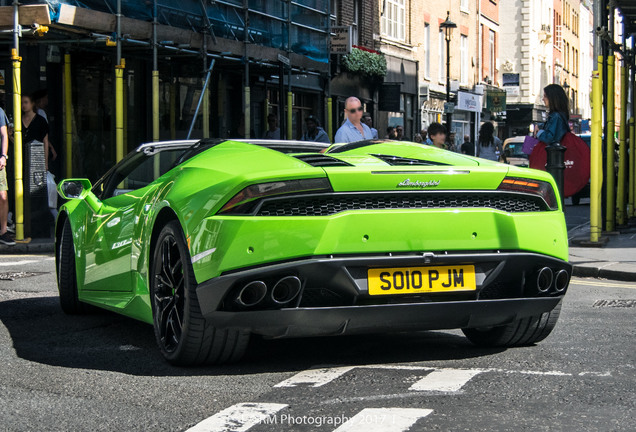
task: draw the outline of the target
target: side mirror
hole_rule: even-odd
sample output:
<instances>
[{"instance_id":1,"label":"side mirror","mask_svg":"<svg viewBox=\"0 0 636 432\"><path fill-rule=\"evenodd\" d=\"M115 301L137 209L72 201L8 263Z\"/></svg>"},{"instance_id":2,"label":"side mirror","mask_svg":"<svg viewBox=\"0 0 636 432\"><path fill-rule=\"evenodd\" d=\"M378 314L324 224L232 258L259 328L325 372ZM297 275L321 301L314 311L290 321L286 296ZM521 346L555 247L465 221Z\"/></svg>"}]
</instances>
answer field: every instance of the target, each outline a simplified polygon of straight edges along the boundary
<instances>
[{"instance_id":1,"label":"side mirror","mask_svg":"<svg viewBox=\"0 0 636 432\"><path fill-rule=\"evenodd\" d=\"M59 195L63 198L68 200L73 199L83 199L87 196L91 189L92 185L88 179L65 179L59 183L57 188Z\"/></svg>"},{"instance_id":2,"label":"side mirror","mask_svg":"<svg viewBox=\"0 0 636 432\"><path fill-rule=\"evenodd\" d=\"M65 179L60 182L57 187L58 192L61 197L68 200L79 199L84 200L93 211L97 212L102 206L101 202L91 191L92 186L90 181L87 179Z\"/></svg>"}]
</instances>

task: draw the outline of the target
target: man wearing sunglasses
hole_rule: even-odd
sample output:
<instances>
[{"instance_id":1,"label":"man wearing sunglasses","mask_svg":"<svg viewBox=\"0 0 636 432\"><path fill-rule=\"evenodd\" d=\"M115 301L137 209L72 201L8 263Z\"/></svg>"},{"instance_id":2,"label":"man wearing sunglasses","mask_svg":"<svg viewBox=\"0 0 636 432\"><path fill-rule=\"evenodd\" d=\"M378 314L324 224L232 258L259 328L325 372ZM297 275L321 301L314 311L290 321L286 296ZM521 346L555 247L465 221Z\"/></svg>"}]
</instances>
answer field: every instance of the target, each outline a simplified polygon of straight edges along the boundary
<instances>
[{"instance_id":1,"label":"man wearing sunglasses","mask_svg":"<svg viewBox=\"0 0 636 432\"><path fill-rule=\"evenodd\" d=\"M370 128L361 121L364 109L359 99L355 97L348 97L345 102L345 114L346 120L338 130L335 136L335 143L346 143L369 139L373 139L373 135Z\"/></svg>"}]
</instances>

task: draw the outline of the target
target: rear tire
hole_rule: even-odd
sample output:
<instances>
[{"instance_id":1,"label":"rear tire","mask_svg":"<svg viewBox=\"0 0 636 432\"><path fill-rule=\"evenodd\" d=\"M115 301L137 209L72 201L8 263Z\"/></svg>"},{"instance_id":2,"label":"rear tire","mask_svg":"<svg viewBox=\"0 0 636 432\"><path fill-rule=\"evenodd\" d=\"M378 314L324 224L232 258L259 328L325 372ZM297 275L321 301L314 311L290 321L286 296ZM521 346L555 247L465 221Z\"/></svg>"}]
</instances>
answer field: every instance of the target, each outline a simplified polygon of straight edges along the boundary
<instances>
[{"instance_id":1,"label":"rear tire","mask_svg":"<svg viewBox=\"0 0 636 432\"><path fill-rule=\"evenodd\" d=\"M170 221L162 228L155 243L149 276L150 280L150 293L153 317L153 323L156 339L163 356L173 365L188 366L227 363L239 360L246 351L250 333L239 329L217 329L207 323L201 312L196 292L196 284L188 250L180 225L177 221Z\"/></svg>"},{"instance_id":2,"label":"rear tire","mask_svg":"<svg viewBox=\"0 0 636 432\"><path fill-rule=\"evenodd\" d=\"M580 195L577 193L571 197L572 203L572 205L578 206L580 203Z\"/></svg>"},{"instance_id":3,"label":"rear tire","mask_svg":"<svg viewBox=\"0 0 636 432\"><path fill-rule=\"evenodd\" d=\"M544 340L551 332L557 323L561 308L561 301L553 310L542 314L517 320L507 325L487 328L470 328L462 329L465 336L475 345L489 347L509 347L530 345Z\"/></svg>"},{"instance_id":4,"label":"rear tire","mask_svg":"<svg viewBox=\"0 0 636 432\"><path fill-rule=\"evenodd\" d=\"M56 257L57 280L61 307L64 312L72 315L86 313L88 305L83 303L78 300L77 280L76 275L75 255L72 231L69 220L66 219L63 226Z\"/></svg>"}]
</instances>

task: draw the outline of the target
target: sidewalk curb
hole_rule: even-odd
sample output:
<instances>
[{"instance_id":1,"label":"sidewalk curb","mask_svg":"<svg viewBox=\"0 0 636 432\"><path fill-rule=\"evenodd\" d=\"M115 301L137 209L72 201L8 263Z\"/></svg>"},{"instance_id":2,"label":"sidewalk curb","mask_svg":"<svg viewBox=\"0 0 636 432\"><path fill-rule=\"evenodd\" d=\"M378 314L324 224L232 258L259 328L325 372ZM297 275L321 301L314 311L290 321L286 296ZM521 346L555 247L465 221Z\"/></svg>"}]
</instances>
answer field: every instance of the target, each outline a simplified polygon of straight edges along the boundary
<instances>
[{"instance_id":1,"label":"sidewalk curb","mask_svg":"<svg viewBox=\"0 0 636 432\"><path fill-rule=\"evenodd\" d=\"M615 270L611 270L594 267L580 266L573 266L572 276L583 277L587 277L600 278L621 281L626 281L631 282L636 281L636 272L631 272Z\"/></svg>"},{"instance_id":2,"label":"sidewalk curb","mask_svg":"<svg viewBox=\"0 0 636 432\"><path fill-rule=\"evenodd\" d=\"M53 241L49 242L22 243L18 243L14 246L10 246L0 245L0 255L32 254L35 253L53 253L55 250L55 245Z\"/></svg>"}]
</instances>

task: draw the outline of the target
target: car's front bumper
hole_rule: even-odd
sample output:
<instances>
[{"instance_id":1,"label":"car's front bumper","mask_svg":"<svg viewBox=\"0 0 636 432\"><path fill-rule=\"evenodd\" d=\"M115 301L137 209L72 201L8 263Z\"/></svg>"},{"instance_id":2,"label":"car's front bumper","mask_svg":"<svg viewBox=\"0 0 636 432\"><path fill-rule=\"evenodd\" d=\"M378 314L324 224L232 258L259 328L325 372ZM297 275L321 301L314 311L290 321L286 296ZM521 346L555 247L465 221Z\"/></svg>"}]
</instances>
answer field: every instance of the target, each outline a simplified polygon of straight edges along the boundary
<instances>
[{"instance_id":1,"label":"car's front bumper","mask_svg":"<svg viewBox=\"0 0 636 432\"><path fill-rule=\"evenodd\" d=\"M202 283L196 289L202 313L211 325L221 328L239 328L270 337L311 336L391 331L445 329L503 325L518 319L551 311L562 299L568 285L558 292L554 286L544 293L537 289L537 272L546 266L554 271L565 270L570 278L572 265L564 261L544 255L520 252L438 253L341 257L318 257L274 264L229 273ZM477 289L472 292L439 294L372 296L367 293L367 272L369 268L460 265L475 265ZM268 283L290 275L296 276L303 282L301 293L296 300L282 307L264 301L262 305L250 308L237 307L234 301L238 289L251 281L262 280Z\"/></svg>"}]
</instances>

